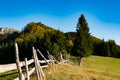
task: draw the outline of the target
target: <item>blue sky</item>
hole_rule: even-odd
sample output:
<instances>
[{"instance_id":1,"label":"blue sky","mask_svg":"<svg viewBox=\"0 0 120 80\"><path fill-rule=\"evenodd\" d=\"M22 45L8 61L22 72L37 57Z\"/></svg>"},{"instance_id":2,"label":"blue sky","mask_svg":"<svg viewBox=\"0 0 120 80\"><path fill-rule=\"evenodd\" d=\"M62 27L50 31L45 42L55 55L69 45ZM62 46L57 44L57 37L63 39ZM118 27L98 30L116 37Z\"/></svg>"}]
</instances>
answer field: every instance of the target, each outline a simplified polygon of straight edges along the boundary
<instances>
[{"instance_id":1,"label":"blue sky","mask_svg":"<svg viewBox=\"0 0 120 80\"><path fill-rule=\"evenodd\" d=\"M81 14L84 14L88 23L90 29L90 33L93 35L102 39L104 38L106 40L110 39L114 39L116 42L116 43L120 45L120 5L120 1L118 0L0 0L0 27L10 27L21 30L27 24L31 22L41 22L56 29L59 29L64 32L71 31L75 31L76 29L76 27L77 21Z\"/></svg>"}]
</instances>

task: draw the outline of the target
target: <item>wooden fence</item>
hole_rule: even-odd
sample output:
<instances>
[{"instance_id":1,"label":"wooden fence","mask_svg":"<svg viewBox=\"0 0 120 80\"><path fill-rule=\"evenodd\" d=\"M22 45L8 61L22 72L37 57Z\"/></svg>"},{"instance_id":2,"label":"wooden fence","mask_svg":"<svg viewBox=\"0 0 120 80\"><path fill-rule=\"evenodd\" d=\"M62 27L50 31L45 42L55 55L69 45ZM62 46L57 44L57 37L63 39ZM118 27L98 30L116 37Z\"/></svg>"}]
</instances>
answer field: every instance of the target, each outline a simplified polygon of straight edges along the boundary
<instances>
[{"instance_id":1,"label":"wooden fence","mask_svg":"<svg viewBox=\"0 0 120 80\"><path fill-rule=\"evenodd\" d=\"M30 78L29 78L32 73L35 72L36 72L37 78L36 80L45 80L45 76L42 69L43 68L52 66L50 64L52 63L53 66L54 61L51 57L51 56L52 55L48 54L49 58L49 60L46 59L41 52L37 49L37 50L32 47L33 51L33 59L27 60L27 58L25 58L25 61L20 62L19 57L19 52L17 43L15 43L15 49L16 55L15 53L16 57L16 63L7 64L3 65L0 65L0 73L7 72L7 71L16 70L17 68L19 75L19 76L13 80L30 80ZM43 60L38 60L37 53L38 52L43 58ZM32 64L33 62L35 66L29 70L29 67L28 66ZM23 72L21 67L25 66L25 70L26 70L24 73L23 75ZM39 65L44 63L45 64L46 62L46 65L41 65L43 66Z\"/></svg>"},{"instance_id":2,"label":"wooden fence","mask_svg":"<svg viewBox=\"0 0 120 80\"><path fill-rule=\"evenodd\" d=\"M17 69L16 64L17 63L10 63L12 64L8 64L0 65L0 73L7 72L7 71L16 70ZM29 65L33 63L34 61L35 60L31 59L27 61L28 66ZM25 66L25 62L23 61L21 62L20 63L21 68L22 67ZM46 63L45 60L39 60L39 63L43 64L41 63ZM47 62L50 62L50 60L47 60Z\"/></svg>"},{"instance_id":3,"label":"wooden fence","mask_svg":"<svg viewBox=\"0 0 120 80\"><path fill-rule=\"evenodd\" d=\"M19 75L19 76L13 80L30 80L30 78L29 78L32 73L35 72L37 76L37 79L35 80L45 80L45 74L43 72L42 68L49 67L51 68L49 69L55 70L55 64L54 66L55 62L54 64L55 58L51 55L50 54L47 50L49 60L47 60L44 56L39 50L40 49L34 49L34 47L32 47L33 55L33 59L27 60L27 58L25 58L25 61L20 62L19 57L19 52L17 43L15 43L15 47L16 57L16 63L9 64L5 65L0 65L0 73L12 70L16 70L17 68ZM57 63L60 64L62 64L66 62L69 62L69 60L64 60L61 53L60 54L61 62ZM34 63L35 65L30 71L28 66L31 64ZM37 53L39 53L39 55L45 60L38 60ZM23 72L21 67L22 67L25 66L25 72L23 75ZM46 63L46 65L41 65L43 66L39 65L42 63Z\"/></svg>"},{"instance_id":4,"label":"wooden fence","mask_svg":"<svg viewBox=\"0 0 120 80\"><path fill-rule=\"evenodd\" d=\"M24 75L22 72L21 66L22 67L20 64L19 59L19 54L18 47L17 43L15 43L16 57L16 63L17 69L19 73L19 77L13 80L26 80L24 79L29 80L29 76L35 71L37 76L37 80L45 80L45 74L43 72L42 68L49 67L47 66L52 66L50 64L52 63L53 66L54 61L51 57L49 53L49 55L50 57L48 61L44 56L39 50L34 48L35 47L32 47L33 55L33 59L29 64L29 60L28 62L26 57L24 62L25 70L26 70ZM28 69L28 65L30 65L32 63L34 62L35 66L29 71ZM37 53L38 52L39 53L44 60L45 61L42 61L38 60ZM40 63L46 63L46 65L42 66L41 67Z\"/></svg>"}]
</instances>

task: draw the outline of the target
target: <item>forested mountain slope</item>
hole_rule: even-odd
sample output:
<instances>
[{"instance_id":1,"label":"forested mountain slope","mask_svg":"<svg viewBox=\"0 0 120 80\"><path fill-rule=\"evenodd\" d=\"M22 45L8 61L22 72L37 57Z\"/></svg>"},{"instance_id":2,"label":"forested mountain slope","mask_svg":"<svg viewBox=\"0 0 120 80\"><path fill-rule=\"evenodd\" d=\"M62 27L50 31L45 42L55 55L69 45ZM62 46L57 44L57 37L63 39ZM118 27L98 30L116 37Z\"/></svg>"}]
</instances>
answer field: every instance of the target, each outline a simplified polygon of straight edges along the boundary
<instances>
[{"instance_id":1,"label":"forested mountain slope","mask_svg":"<svg viewBox=\"0 0 120 80\"><path fill-rule=\"evenodd\" d=\"M21 32L16 32L9 34L0 34L0 63L8 63L15 62L15 56L14 43L17 42L19 46L20 58L22 61L25 57L29 57L27 58L30 59L32 58L32 46L33 46L38 49L47 57L46 55L47 53L45 52L49 51L55 58L59 60L59 53L61 52L64 56L71 52L74 44L74 40L75 38L76 32L69 32L65 33L60 31L61 30L56 30L48 26L47 26L40 22L36 23L34 22L30 22L32 23L27 24ZM105 41L95 37L96 36L91 35L91 38L93 46L93 53L91 54L103 56L108 56L120 58L120 46L117 45L114 40L111 40Z\"/></svg>"}]
</instances>

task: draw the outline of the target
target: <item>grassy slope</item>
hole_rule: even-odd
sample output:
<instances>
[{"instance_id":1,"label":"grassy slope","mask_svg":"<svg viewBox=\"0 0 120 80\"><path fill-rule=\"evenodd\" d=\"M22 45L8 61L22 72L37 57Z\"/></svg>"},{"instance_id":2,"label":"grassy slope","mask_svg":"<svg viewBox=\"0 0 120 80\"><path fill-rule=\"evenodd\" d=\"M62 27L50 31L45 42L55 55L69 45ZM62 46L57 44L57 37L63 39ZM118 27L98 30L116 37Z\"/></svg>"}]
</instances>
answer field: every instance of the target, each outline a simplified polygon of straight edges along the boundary
<instances>
[{"instance_id":1,"label":"grassy slope","mask_svg":"<svg viewBox=\"0 0 120 80\"><path fill-rule=\"evenodd\" d=\"M45 69L46 80L120 80L120 59L113 58L107 57L91 56L92 57L85 58L84 57L83 62L81 67L73 65L68 64L60 65L56 65L56 70L50 73L49 72L50 70L49 69ZM18 76L17 71L9 71L11 72L1 73L0 74L0 80L13 80L14 77L15 79L15 76ZM35 75L36 74L32 75L35 76L30 79L32 80L36 80ZM76 58L73 59L72 57L72 59L76 62L77 64L77 62Z\"/></svg>"},{"instance_id":2,"label":"grassy slope","mask_svg":"<svg viewBox=\"0 0 120 80\"><path fill-rule=\"evenodd\" d=\"M100 57L96 56L92 56L88 58L84 58L83 63L84 61L83 66L84 68L83 69L91 74L95 76L99 79L102 80L102 79L107 80L105 79L109 80L107 79L115 80L120 79L120 59L113 58L107 57Z\"/></svg>"},{"instance_id":3,"label":"grassy slope","mask_svg":"<svg viewBox=\"0 0 120 80\"><path fill-rule=\"evenodd\" d=\"M57 65L57 67L55 71L51 73L46 72L46 76L47 80L120 80L120 59L113 58L107 57L91 56L92 57L85 58L83 59L83 63L81 67L77 66L69 65L70 64L61 65Z\"/></svg>"}]
</instances>

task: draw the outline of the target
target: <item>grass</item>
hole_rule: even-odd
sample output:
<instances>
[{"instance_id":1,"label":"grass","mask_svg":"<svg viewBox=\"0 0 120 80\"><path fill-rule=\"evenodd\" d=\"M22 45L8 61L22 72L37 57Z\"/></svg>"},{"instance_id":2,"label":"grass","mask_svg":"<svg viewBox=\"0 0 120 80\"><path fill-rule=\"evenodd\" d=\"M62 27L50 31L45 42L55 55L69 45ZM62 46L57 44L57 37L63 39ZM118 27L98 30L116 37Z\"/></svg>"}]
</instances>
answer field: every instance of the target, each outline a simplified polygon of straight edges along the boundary
<instances>
[{"instance_id":1,"label":"grass","mask_svg":"<svg viewBox=\"0 0 120 80\"><path fill-rule=\"evenodd\" d=\"M17 70L12 70L14 71L9 71L2 73L0 73L0 80L12 80L17 77L18 77L18 73Z\"/></svg>"},{"instance_id":2,"label":"grass","mask_svg":"<svg viewBox=\"0 0 120 80\"><path fill-rule=\"evenodd\" d=\"M0 73L0 80L12 80L18 77L18 71L16 70L10 70L12 71L8 71L6 72ZM24 74L25 72L25 68L23 66L22 71ZM29 71L31 68L30 66Z\"/></svg>"},{"instance_id":3,"label":"grass","mask_svg":"<svg viewBox=\"0 0 120 80\"><path fill-rule=\"evenodd\" d=\"M112 80L120 80L120 59L108 57L104 57L94 56L90 56L92 57L84 58L83 60L84 64L83 62L83 67L85 71L90 71L95 73L91 73L94 75L98 77L99 78L103 78L105 80L104 78L110 78Z\"/></svg>"},{"instance_id":4,"label":"grass","mask_svg":"<svg viewBox=\"0 0 120 80\"><path fill-rule=\"evenodd\" d=\"M91 56L87 58L83 58L82 66L81 67L73 65L68 64L60 65L56 65L57 67L55 71L51 73L48 73L48 70L45 70L46 78L46 80L120 80L120 59L113 58L109 57L103 57L95 56ZM73 58L72 58L76 64L78 63L77 61L78 57L77 59Z\"/></svg>"},{"instance_id":5,"label":"grass","mask_svg":"<svg viewBox=\"0 0 120 80\"><path fill-rule=\"evenodd\" d=\"M59 64L55 65L56 67L56 69L55 70L51 72L49 68L45 69L44 68L45 77L46 75L46 80L120 80L120 59L108 57L93 56L89 56L91 57L83 58L82 65L81 67L76 64L78 64L79 58L73 57L71 57L71 60L75 63L74 65L68 64ZM18 77L18 75L17 71L8 71L10 72L0 73L0 80L13 80L17 75ZM31 76L31 80L36 80L36 76L35 73Z\"/></svg>"}]
</instances>

